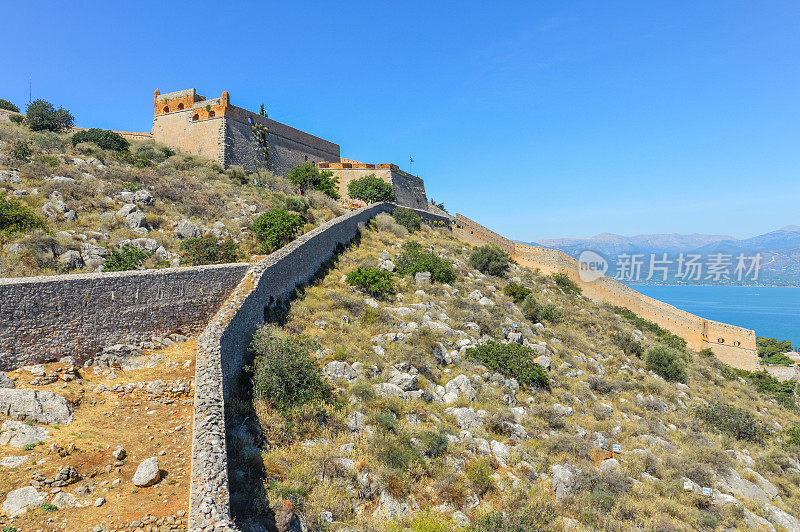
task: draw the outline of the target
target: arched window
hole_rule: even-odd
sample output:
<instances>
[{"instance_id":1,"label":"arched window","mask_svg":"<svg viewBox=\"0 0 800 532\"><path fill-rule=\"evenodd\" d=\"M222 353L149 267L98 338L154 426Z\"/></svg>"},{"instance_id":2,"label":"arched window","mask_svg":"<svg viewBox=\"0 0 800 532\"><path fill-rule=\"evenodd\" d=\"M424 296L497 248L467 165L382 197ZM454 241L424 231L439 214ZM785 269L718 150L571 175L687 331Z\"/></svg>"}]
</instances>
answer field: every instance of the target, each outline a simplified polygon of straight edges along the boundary
<instances>
[{"instance_id":1,"label":"arched window","mask_svg":"<svg viewBox=\"0 0 800 532\"><path fill-rule=\"evenodd\" d=\"M725 343L725 339L723 338L718 338L717 342L721 344Z\"/></svg>"},{"instance_id":2,"label":"arched window","mask_svg":"<svg viewBox=\"0 0 800 532\"><path fill-rule=\"evenodd\" d=\"M741 342L739 341L734 341L733 344L735 346L740 346L741 344Z\"/></svg>"},{"instance_id":3,"label":"arched window","mask_svg":"<svg viewBox=\"0 0 800 532\"><path fill-rule=\"evenodd\" d=\"M199 120L199 114L195 113L193 116L192 120L195 121Z\"/></svg>"},{"instance_id":4,"label":"arched window","mask_svg":"<svg viewBox=\"0 0 800 532\"><path fill-rule=\"evenodd\" d=\"M212 110L208 111L208 113L209 117L213 117L215 116L215 112Z\"/></svg>"},{"instance_id":5,"label":"arched window","mask_svg":"<svg viewBox=\"0 0 800 532\"><path fill-rule=\"evenodd\" d=\"M163 111L165 113L171 112L170 111L169 106L164 106Z\"/></svg>"},{"instance_id":6,"label":"arched window","mask_svg":"<svg viewBox=\"0 0 800 532\"><path fill-rule=\"evenodd\" d=\"M184 109L184 105L183 103L179 103L177 107L179 111Z\"/></svg>"}]
</instances>

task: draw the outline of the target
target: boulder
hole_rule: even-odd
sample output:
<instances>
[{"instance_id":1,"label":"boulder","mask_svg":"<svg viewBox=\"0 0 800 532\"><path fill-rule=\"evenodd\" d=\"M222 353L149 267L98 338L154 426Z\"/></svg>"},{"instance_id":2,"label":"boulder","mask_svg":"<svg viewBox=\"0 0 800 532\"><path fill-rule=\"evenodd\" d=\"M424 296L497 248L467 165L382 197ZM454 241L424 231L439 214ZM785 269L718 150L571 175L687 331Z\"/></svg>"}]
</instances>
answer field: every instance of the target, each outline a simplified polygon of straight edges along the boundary
<instances>
[{"instance_id":1,"label":"boulder","mask_svg":"<svg viewBox=\"0 0 800 532\"><path fill-rule=\"evenodd\" d=\"M161 475L158 462L158 457L154 456L145 460L139 464L132 479L133 484L140 487L145 487L153 485L159 481Z\"/></svg>"},{"instance_id":2,"label":"boulder","mask_svg":"<svg viewBox=\"0 0 800 532\"><path fill-rule=\"evenodd\" d=\"M456 419L457 425L462 429L466 429L474 427L480 427L484 424L482 418L477 414L473 408L469 407L454 408L449 408L445 411L452 413Z\"/></svg>"},{"instance_id":3,"label":"boulder","mask_svg":"<svg viewBox=\"0 0 800 532\"><path fill-rule=\"evenodd\" d=\"M120 208L117 212L116 215L123 218L132 213L138 211L138 207L132 203L127 203Z\"/></svg>"},{"instance_id":4,"label":"boulder","mask_svg":"<svg viewBox=\"0 0 800 532\"><path fill-rule=\"evenodd\" d=\"M133 194L133 198L136 204L150 205L154 203L154 199L150 192L144 189L142 189L137 191Z\"/></svg>"},{"instance_id":5,"label":"boulder","mask_svg":"<svg viewBox=\"0 0 800 532\"><path fill-rule=\"evenodd\" d=\"M4 372L0 372L0 388L9 388L7 389L15 388L15 382Z\"/></svg>"},{"instance_id":6,"label":"boulder","mask_svg":"<svg viewBox=\"0 0 800 532\"><path fill-rule=\"evenodd\" d=\"M76 506L77 500L76 496L72 494L68 493L62 491L62 492L57 493L51 503L59 509L72 508Z\"/></svg>"},{"instance_id":7,"label":"boulder","mask_svg":"<svg viewBox=\"0 0 800 532\"><path fill-rule=\"evenodd\" d=\"M65 398L52 392L29 389L16 389L0 388L0 414L20 420L48 424L69 424L72 420L72 408Z\"/></svg>"},{"instance_id":8,"label":"boulder","mask_svg":"<svg viewBox=\"0 0 800 532\"><path fill-rule=\"evenodd\" d=\"M558 502L574 493L577 487L578 481L578 468L570 464L556 464L551 467L552 484L555 494L556 501Z\"/></svg>"},{"instance_id":9,"label":"boulder","mask_svg":"<svg viewBox=\"0 0 800 532\"><path fill-rule=\"evenodd\" d=\"M390 382L395 385L399 387L403 391L410 391L418 389L418 378L416 375L412 375L408 373L396 373L392 378Z\"/></svg>"},{"instance_id":10,"label":"boulder","mask_svg":"<svg viewBox=\"0 0 800 532\"><path fill-rule=\"evenodd\" d=\"M403 521L410 519L411 511L410 505L406 502L397 501L388 491L382 491L378 501L378 507L373 513L373 517L383 518L387 520L396 519Z\"/></svg>"},{"instance_id":11,"label":"boulder","mask_svg":"<svg viewBox=\"0 0 800 532\"><path fill-rule=\"evenodd\" d=\"M0 459L0 466L6 467L12 469L18 467L29 460L29 456L25 455L23 456L8 456Z\"/></svg>"},{"instance_id":12,"label":"boulder","mask_svg":"<svg viewBox=\"0 0 800 532\"><path fill-rule=\"evenodd\" d=\"M187 220L182 220L179 224L176 230L176 234L179 238L184 239L189 238L193 238L201 236L201 232L197 226L191 222Z\"/></svg>"},{"instance_id":13,"label":"boulder","mask_svg":"<svg viewBox=\"0 0 800 532\"><path fill-rule=\"evenodd\" d=\"M142 211L137 211L129 214L124 217L124 222L127 227L131 229L146 228L146 216Z\"/></svg>"},{"instance_id":14,"label":"boulder","mask_svg":"<svg viewBox=\"0 0 800 532\"><path fill-rule=\"evenodd\" d=\"M556 402L553 406L553 410L560 415L567 417L572 416L574 411L572 407L562 405Z\"/></svg>"},{"instance_id":15,"label":"boulder","mask_svg":"<svg viewBox=\"0 0 800 532\"><path fill-rule=\"evenodd\" d=\"M331 361L323 368L323 372L329 379L336 380L341 378L351 382L358 378L357 372L353 369L351 365L343 361Z\"/></svg>"},{"instance_id":16,"label":"boulder","mask_svg":"<svg viewBox=\"0 0 800 532\"><path fill-rule=\"evenodd\" d=\"M765 507L766 514L769 520L776 525L790 532L800 532L800 521L789 513L771 504L767 504Z\"/></svg>"},{"instance_id":17,"label":"boulder","mask_svg":"<svg viewBox=\"0 0 800 532\"><path fill-rule=\"evenodd\" d=\"M445 388L445 393L442 400L446 403L454 402L460 398L464 398L470 401L474 400L476 397L476 393L469 379L465 375L461 374L446 383Z\"/></svg>"},{"instance_id":18,"label":"boulder","mask_svg":"<svg viewBox=\"0 0 800 532\"><path fill-rule=\"evenodd\" d=\"M25 513L27 510L38 507L45 503L47 496L45 492L38 492L33 486L27 486L9 492L2 506L3 512L10 517L16 517Z\"/></svg>"},{"instance_id":19,"label":"boulder","mask_svg":"<svg viewBox=\"0 0 800 532\"><path fill-rule=\"evenodd\" d=\"M346 420L346 424L349 430L353 432L359 432L363 430L365 423L366 417L363 413L356 411L349 415Z\"/></svg>"},{"instance_id":20,"label":"boulder","mask_svg":"<svg viewBox=\"0 0 800 532\"><path fill-rule=\"evenodd\" d=\"M83 266L83 260L81 255L79 251L73 250L68 250L61 254L59 261L60 265L67 269L72 270L77 269Z\"/></svg>"},{"instance_id":21,"label":"boulder","mask_svg":"<svg viewBox=\"0 0 800 532\"><path fill-rule=\"evenodd\" d=\"M723 488L733 493L738 497L768 503L772 498L760 487L756 484L746 479L742 478L738 472L734 469L729 469L719 475L719 481Z\"/></svg>"},{"instance_id":22,"label":"boulder","mask_svg":"<svg viewBox=\"0 0 800 532\"><path fill-rule=\"evenodd\" d=\"M493 439L490 443L491 452L500 465L505 466L507 461L510 457L511 452L509 447L505 444L501 442Z\"/></svg>"},{"instance_id":23,"label":"boulder","mask_svg":"<svg viewBox=\"0 0 800 532\"><path fill-rule=\"evenodd\" d=\"M81 258L86 266L95 269L103 263L108 252L105 248L89 243L82 243L80 249Z\"/></svg>"},{"instance_id":24,"label":"boulder","mask_svg":"<svg viewBox=\"0 0 800 532\"><path fill-rule=\"evenodd\" d=\"M372 386L378 396L397 396L402 398L406 398L406 395L402 388L395 384L391 383L382 383Z\"/></svg>"},{"instance_id":25,"label":"boulder","mask_svg":"<svg viewBox=\"0 0 800 532\"><path fill-rule=\"evenodd\" d=\"M436 342L432 348L432 352L435 358L439 364L444 365L449 365L453 363L452 357L444 346L441 342Z\"/></svg>"},{"instance_id":26,"label":"boulder","mask_svg":"<svg viewBox=\"0 0 800 532\"><path fill-rule=\"evenodd\" d=\"M426 271L427 272L419 272L415 274L415 283L424 285L431 283L431 273Z\"/></svg>"}]
</instances>

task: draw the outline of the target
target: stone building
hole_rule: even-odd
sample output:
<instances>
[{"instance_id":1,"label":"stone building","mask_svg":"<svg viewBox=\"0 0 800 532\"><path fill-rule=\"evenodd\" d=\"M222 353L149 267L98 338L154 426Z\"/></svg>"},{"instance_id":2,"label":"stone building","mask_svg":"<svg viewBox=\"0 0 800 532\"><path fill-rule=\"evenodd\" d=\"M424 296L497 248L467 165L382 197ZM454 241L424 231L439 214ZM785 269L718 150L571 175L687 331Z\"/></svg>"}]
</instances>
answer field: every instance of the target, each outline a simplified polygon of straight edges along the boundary
<instances>
[{"instance_id":1,"label":"stone building","mask_svg":"<svg viewBox=\"0 0 800 532\"><path fill-rule=\"evenodd\" d=\"M249 170L266 167L277 175L285 175L292 168L301 163L340 162L340 147L336 144L271 119L266 116L232 105L227 90L218 98L208 99L199 95L194 88L162 94L157 89L154 94L154 114L152 137L155 141L187 153L199 155L216 160L226 167L237 165Z\"/></svg>"}]
</instances>

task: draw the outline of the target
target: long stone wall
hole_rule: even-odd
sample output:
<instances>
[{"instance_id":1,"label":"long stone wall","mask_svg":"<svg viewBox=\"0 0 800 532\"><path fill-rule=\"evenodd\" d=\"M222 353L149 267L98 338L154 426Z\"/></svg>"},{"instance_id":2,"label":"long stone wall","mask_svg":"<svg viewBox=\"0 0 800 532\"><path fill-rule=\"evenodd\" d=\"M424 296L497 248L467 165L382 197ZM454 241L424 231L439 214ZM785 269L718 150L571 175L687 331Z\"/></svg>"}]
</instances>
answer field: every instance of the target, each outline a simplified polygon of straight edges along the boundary
<instances>
[{"instance_id":1,"label":"long stone wall","mask_svg":"<svg viewBox=\"0 0 800 532\"><path fill-rule=\"evenodd\" d=\"M195 408L193 425L192 466L190 505L190 531L232 530L225 439L224 401L247 356L247 348L255 331L264 321L266 311L281 300L289 298L297 286L308 281L333 254L339 244L347 243L357 234L359 224L365 223L378 213L391 211L393 204L381 203L368 206L330 221L307 233L253 266L199 337L196 364Z\"/></svg>"},{"instance_id":2,"label":"long stone wall","mask_svg":"<svg viewBox=\"0 0 800 532\"><path fill-rule=\"evenodd\" d=\"M539 269L546 274L560 272L566 274L580 286L587 297L627 308L644 318L685 339L692 349L710 348L720 360L735 367L750 370L758 370L755 331L702 318L655 299L648 297L609 277L603 276L592 282L585 282L580 278L578 261L561 251L516 243L457 213L455 221L454 235L474 245L496 245L507 252L522 265Z\"/></svg>"},{"instance_id":3,"label":"long stone wall","mask_svg":"<svg viewBox=\"0 0 800 532\"><path fill-rule=\"evenodd\" d=\"M171 268L156 270L0 279L0 370L9 370L23 365L52 361L66 355L93 355L105 346L118 343L137 343L158 335L179 331L190 333L203 327L242 278L250 265L240 264Z\"/></svg>"}]
</instances>

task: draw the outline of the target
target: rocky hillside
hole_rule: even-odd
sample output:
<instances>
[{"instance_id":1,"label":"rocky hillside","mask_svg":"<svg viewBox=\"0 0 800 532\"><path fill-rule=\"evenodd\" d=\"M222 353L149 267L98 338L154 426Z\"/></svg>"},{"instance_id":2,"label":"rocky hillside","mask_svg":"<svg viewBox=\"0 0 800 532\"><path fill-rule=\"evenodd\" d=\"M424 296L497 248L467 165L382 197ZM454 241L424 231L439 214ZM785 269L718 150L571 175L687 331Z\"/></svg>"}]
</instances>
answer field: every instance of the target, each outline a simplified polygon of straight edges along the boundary
<instances>
[{"instance_id":1,"label":"rocky hillside","mask_svg":"<svg viewBox=\"0 0 800 532\"><path fill-rule=\"evenodd\" d=\"M180 245L183 240L208 234L237 243L239 259L246 260L260 249L250 231L253 221L262 213L275 207L302 213L307 230L344 212L337 203L316 190L300 198L290 182L266 172L250 175L238 170L225 171L216 163L199 157L178 154L152 142L132 142L129 149L120 152L101 149L93 143L72 144L71 135L48 132L31 132L26 126L0 122L0 198L7 197L30 209L44 221L39 227L24 231L0 231L0 276L9 277L97 271L112 250L119 250L126 242L150 255L139 267L161 267L180 264Z\"/></svg>"},{"instance_id":2,"label":"rocky hillside","mask_svg":"<svg viewBox=\"0 0 800 532\"><path fill-rule=\"evenodd\" d=\"M711 353L682 353L680 341L637 317L583 298L561 280L512 265L503 275L486 275L470 266L472 250L446 233L424 229L411 235L382 214L352 247L346 250L254 339L255 363L238 388L240 395L226 403L233 513L242 530L478 530L800 530L800 428L793 383L782 387L765 375L736 371L720 363ZM428 251L452 265L455 277L444 283L447 268L424 253ZM419 260L434 274L414 272ZM408 274L380 274L400 269Z\"/></svg>"}]
</instances>

